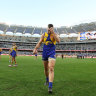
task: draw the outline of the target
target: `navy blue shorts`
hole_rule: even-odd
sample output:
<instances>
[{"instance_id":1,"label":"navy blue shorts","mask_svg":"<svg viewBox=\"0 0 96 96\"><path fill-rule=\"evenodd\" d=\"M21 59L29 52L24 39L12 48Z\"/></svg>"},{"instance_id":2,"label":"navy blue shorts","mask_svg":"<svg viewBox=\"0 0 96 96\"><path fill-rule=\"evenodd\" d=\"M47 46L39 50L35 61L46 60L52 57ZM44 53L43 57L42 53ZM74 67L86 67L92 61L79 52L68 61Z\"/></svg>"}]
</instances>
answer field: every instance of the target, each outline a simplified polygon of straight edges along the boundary
<instances>
[{"instance_id":1,"label":"navy blue shorts","mask_svg":"<svg viewBox=\"0 0 96 96\"><path fill-rule=\"evenodd\" d=\"M11 54L13 56L11 57L16 57L16 51L13 50Z\"/></svg>"},{"instance_id":2,"label":"navy blue shorts","mask_svg":"<svg viewBox=\"0 0 96 96\"><path fill-rule=\"evenodd\" d=\"M42 60L47 61L48 61L49 58L53 58L56 59L55 52L55 50L51 51L43 51L42 56Z\"/></svg>"},{"instance_id":3,"label":"navy blue shorts","mask_svg":"<svg viewBox=\"0 0 96 96\"><path fill-rule=\"evenodd\" d=\"M12 52L10 54L12 57Z\"/></svg>"},{"instance_id":4,"label":"navy blue shorts","mask_svg":"<svg viewBox=\"0 0 96 96\"><path fill-rule=\"evenodd\" d=\"M1 56L1 51L0 54Z\"/></svg>"}]
</instances>

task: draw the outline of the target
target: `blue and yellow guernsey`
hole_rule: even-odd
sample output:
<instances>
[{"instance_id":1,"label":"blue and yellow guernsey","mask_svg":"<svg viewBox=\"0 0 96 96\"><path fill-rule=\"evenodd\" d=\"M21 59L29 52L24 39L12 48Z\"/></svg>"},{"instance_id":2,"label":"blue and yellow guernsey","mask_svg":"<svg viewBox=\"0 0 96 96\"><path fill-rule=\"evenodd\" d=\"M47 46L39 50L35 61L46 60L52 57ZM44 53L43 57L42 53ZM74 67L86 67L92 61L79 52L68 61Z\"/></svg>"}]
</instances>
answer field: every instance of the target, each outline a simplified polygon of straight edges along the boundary
<instances>
[{"instance_id":1,"label":"blue and yellow guernsey","mask_svg":"<svg viewBox=\"0 0 96 96\"><path fill-rule=\"evenodd\" d=\"M45 31L44 37L43 44L44 42L44 47L42 47L46 49L47 47L49 49L54 47L55 49L56 41L53 37L53 34L49 34L46 32Z\"/></svg>"},{"instance_id":2,"label":"blue and yellow guernsey","mask_svg":"<svg viewBox=\"0 0 96 96\"><path fill-rule=\"evenodd\" d=\"M12 54L11 52L12 56L12 57L16 57L17 46L16 45L12 47Z\"/></svg>"},{"instance_id":3,"label":"blue and yellow guernsey","mask_svg":"<svg viewBox=\"0 0 96 96\"><path fill-rule=\"evenodd\" d=\"M51 58L55 58L55 49L56 41L53 37L53 34L49 34L46 32L45 31L44 36L43 45L44 43L43 48L43 55L42 53L43 60L48 60L49 56Z\"/></svg>"},{"instance_id":4,"label":"blue and yellow guernsey","mask_svg":"<svg viewBox=\"0 0 96 96\"><path fill-rule=\"evenodd\" d=\"M13 46L12 50L17 51L17 46L15 46L17 45Z\"/></svg>"},{"instance_id":5,"label":"blue and yellow guernsey","mask_svg":"<svg viewBox=\"0 0 96 96\"><path fill-rule=\"evenodd\" d=\"M1 56L2 49L0 47L0 54Z\"/></svg>"}]
</instances>

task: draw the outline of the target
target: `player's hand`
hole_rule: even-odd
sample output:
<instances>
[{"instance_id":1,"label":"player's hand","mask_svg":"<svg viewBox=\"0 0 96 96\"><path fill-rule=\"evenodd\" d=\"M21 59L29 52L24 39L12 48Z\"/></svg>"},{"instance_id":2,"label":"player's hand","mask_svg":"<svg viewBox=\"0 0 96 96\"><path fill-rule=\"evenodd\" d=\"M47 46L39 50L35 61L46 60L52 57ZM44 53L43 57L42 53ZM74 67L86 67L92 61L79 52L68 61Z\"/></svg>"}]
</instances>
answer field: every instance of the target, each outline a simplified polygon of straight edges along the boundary
<instances>
[{"instance_id":1,"label":"player's hand","mask_svg":"<svg viewBox=\"0 0 96 96\"><path fill-rule=\"evenodd\" d=\"M33 54L37 54L37 49L34 49L33 52Z\"/></svg>"},{"instance_id":2,"label":"player's hand","mask_svg":"<svg viewBox=\"0 0 96 96\"><path fill-rule=\"evenodd\" d=\"M53 26L52 28L51 26L50 31L53 35L54 31Z\"/></svg>"}]
</instances>

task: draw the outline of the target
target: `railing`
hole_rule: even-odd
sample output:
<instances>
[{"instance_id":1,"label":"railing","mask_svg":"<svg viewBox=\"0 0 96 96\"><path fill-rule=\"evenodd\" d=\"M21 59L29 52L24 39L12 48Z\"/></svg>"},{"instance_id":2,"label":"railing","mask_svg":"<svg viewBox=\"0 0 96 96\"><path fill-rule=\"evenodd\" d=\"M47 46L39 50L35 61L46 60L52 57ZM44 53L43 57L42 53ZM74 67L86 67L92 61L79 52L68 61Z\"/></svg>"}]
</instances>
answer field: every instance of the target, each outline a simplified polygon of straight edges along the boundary
<instances>
[{"instance_id":1,"label":"railing","mask_svg":"<svg viewBox=\"0 0 96 96\"><path fill-rule=\"evenodd\" d=\"M96 52L96 50L56 50L56 52ZM33 49L18 49L18 51L33 51ZM11 48L2 48L2 50L9 50ZM37 50L40 52L42 52L42 50Z\"/></svg>"}]
</instances>

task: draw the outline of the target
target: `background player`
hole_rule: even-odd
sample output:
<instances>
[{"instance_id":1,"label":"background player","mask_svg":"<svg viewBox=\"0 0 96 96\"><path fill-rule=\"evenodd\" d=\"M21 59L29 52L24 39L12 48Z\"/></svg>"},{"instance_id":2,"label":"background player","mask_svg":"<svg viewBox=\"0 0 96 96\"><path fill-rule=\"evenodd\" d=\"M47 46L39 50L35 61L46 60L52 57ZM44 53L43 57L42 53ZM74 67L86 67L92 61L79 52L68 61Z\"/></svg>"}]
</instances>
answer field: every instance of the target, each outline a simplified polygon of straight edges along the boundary
<instances>
[{"instance_id":1,"label":"background player","mask_svg":"<svg viewBox=\"0 0 96 96\"><path fill-rule=\"evenodd\" d=\"M0 59L1 61L1 56L2 50L0 47Z\"/></svg>"},{"instance_id":2,"label":"background player","mask_svg":"<svg viewBox=\"0 0 96 96\"><path fill-rule=\"evenodd\" d=\"M56 57L55 56L55 46L56 42L60 42L60 40L58 36L54 31L53 26L54 25L50 24L48 26L48 32L46 32L41 36L40 40L33 51L34 54L38 53L37 52L37 50L40 46L43 41L44 44L43 49L42 58L44 65L44 69L46 78L46 82L45 85L49 83L48 89L49 93L52 93L52 85L54 78L54 69Z\"/></svg>"},{"instance_id":3,"label":"background player","mask_svg":"<svg viewBox=\"0 0 96 96\"><path fill-rule=\"evenodd\" d=\"M62 59L64 58L63 52L61 55Z\"/></svg>"},{"instance_id":4,"label":"background player","mask_svg":"<svg viewBox=\"0 0 96 96\"><path fill-rule=\"evenodd\" d=\"M15 43L13 43L12 51L11 56L12 54L12 60L11 65L8 66L12 67L13 63L14 61L15 63L14 67L15 66L17 66L17 65L15 57L17 56L17 47Z\"/></svg>"},{"instance_id":5,"label":"background player","mask_svg":"<svg viewBox=\"0 0 96 96\"><path fill-rule=\"evenodd\" d=\"M35 54L35 58L37 59L37 54Z\"/></svg>"},{"instance_id":6,"label":"background player","mask_svg":"<svg viewBox=\"0 0 96 96\"><path fill-rule=\"evenodd\" d=\"M13 61L12 60L12 49L14 48L10 48L9 53L9 62Z\"/></svg>"}]
</instances>

